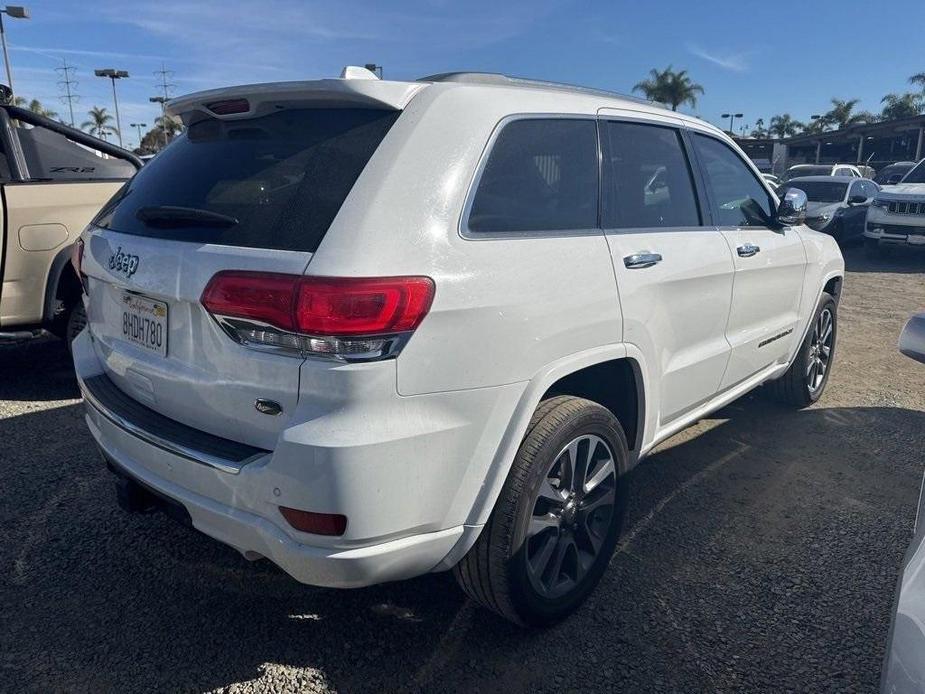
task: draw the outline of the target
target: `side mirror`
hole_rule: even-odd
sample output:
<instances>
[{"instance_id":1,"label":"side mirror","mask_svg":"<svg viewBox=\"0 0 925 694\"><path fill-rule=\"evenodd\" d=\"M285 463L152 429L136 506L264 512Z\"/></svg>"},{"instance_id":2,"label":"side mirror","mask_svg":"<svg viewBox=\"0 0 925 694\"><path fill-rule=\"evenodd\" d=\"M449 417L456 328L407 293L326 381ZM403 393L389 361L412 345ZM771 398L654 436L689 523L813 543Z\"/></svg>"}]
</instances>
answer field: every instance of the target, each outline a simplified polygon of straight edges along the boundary
<instances>
[{"instance_id":1,"label":"side mirror","mask_svg":"<svg viewBox=\"0 0 925 694\"><path fill-rule=\"evenodd\" d=\"M861 194L854 194L849 197L847 201L849 205L860 205L864 204L868 202L868 198Z\"/></svg>"},{"instance_id":2,"label":"side mirror","mask_svg":"<svg viewBox=\"0 0 925 694\"><path fill-rule=\"evenodd\" d=\"M806 218L807 198L805 192L797 188L787 188L778 206L776 217L776 221L783 226L794 226L802 224Z\"/></svg>"},{"instance_id":3,"label":"side mirror","mask_svg":"<svg viewBox=\"0 0 925 694\"><path fill-rule=\"evenodd\" d=\"M899 349L901 353L919 362L925 363L925 313L912 316L906 324L900 336L899 343Z\"/></svg>"}]
</instances>

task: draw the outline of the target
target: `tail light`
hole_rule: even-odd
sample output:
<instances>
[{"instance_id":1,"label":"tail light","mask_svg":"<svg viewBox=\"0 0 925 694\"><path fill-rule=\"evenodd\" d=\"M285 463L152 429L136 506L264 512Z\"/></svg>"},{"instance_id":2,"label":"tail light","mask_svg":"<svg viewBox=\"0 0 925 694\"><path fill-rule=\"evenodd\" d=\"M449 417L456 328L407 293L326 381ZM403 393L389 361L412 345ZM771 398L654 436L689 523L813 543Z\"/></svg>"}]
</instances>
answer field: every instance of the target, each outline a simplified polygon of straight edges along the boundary
<instances>
[{"instance_id":1,"label":"tail light","mask_svg":"<svg viewBox=\"0 0 925 694\"><path fill-rule=\"evenodd\" d=\"M435 291L434 282L428 277L346 278L313 277L244 271L222 271L213 276L203 292L201 302L229 335L239 343L256 348L301 356L316 355L351 361L372 360L395 356L429 311Z\"/></svg>"},{"instance_id":2,"label":"tail light","mask_svg":"<svg viewBox=\"0 0 925 694\"><path fill-rule=\"evenodd\" d=\"M84 252L84 242L82 238L78 238L71 250L71 263L80 282L85 294L87 290L86 281L86 276L82 271L82 263Z\"/></svg>"}]
</instances>

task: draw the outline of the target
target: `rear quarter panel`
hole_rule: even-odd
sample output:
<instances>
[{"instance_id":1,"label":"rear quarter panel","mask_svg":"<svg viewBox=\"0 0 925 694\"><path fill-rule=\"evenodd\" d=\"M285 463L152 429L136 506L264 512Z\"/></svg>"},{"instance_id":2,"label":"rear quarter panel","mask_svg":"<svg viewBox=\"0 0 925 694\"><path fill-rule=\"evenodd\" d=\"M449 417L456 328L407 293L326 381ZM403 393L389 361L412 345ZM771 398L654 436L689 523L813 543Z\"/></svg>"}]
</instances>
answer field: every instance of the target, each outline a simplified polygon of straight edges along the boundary
<instances>
[{"instance_id":1,"label":"rear quarter panel","mask_svg":"<svg viewBox=\"0 0 925 694\"><path fill-rule=\"evenodd\" d=\"M458 229L468 191L491 135L502 119L516 113L594 115L600 104L595 100L516 89L434 85L411 102L361 176L311 262L307 273L322 275L429 275L437 284L433 307L398 359L397 386L402 396L492 386L530 380L545 366L567 355L622 340L621 314L607 243L601 231L535 235L529 238L463 238Z\"/></svg>"}]
</instances>

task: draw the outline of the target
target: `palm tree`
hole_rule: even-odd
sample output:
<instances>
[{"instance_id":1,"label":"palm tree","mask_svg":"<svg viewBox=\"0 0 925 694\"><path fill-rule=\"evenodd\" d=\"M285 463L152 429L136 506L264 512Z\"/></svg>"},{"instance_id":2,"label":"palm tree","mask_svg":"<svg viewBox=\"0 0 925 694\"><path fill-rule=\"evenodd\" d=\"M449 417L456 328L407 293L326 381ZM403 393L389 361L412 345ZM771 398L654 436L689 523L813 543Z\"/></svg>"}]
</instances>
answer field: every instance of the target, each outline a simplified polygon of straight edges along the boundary
<instances>
[{"instance_id":1,"label":"palm tree","mask_svg":"<svg viewBox=\"0 0 925 694\"><path fill-rule=\"evenodd\" d=\"M769 134L773 137L780 138L791 137L804 129L804 125L800 122L792 118L788 112L781 115L776 115L771 118L768 130Z\"/></svg>"},{"instance_id":2,"label":"palm tree","mask_svg":"<svg viewBox=\"0 0 925 694\"><path fill-rule=\"evenodd\" d=\"M170 116L160 116L155 119L155 124L162 132L166 132L168 139L171 139L182 131L182 123L176 117Z\"/></svg>"},{"instance_id":3,"label":"palm tree","mask_svg":"<svg viewBox=\"0 0 925 694\"><path fill-rule=\"evenodd\" d=\"M650 78L635 84L632 90L642 92L650 100L670 105L672 110L676 112L680 105L687 103L696 107L697 95L704 93L704 88L699 84L692 82L686 70L675 72L670 64L665 70L661 71L654 68L650 71Z\"/></svg>"},{"instance_id":4,"label":"palm tree","mask_svg":"<svg viewBox=\"0 0 925 694\"><path fill-rule=\"evenodd\" d=\"M925 90L925 72L921 72L913 75L909 77L909 83L915 85L921 86L924 92Z\"/></svg>"},{"instance_id":5,"label":"palm tree","mask_svg":"<svg viewBox=\"0 0 925 694\"><path fill-rule=\"evenodd\" d=\"M823 126L834 126L839 129L862 123L867 123L872 122L876 118L868 112L854 112L854 108L861 101L858 99L843 100L834 98L831 100L832 108L822 116L821 120Z\"/></svg>"},{"instance_id":6,"label":"palm tree","mask_svg":"<svg viewBox=\"0 0 925 694\"><path fill-rule=\"evenodd\" d=\"M107 134L117 134L118 130L111 124L114 117L107 113L105 107L92 107L88 113L90 120L84 122L80 127L86 130L91 134L102 139L106 139Z\"/></svg>"},{"instance_id":7,"label":"palm tree","mask_svg":"<svg viewBox=\"0 0 925 694\"><path fill-rule=\"evenodd\" d=\"M764 119L759 117L756 121L755 128L752 130L751 135L754 138L763 138L767 136L768 132L764 127Z\"/></svg>"},{"instance_id":8,"label":"palm tree","mask_svg":"<svg viewBox=\"0 0 925 694\"><path fill-rule=\"evenodd\" d=\"M58 113L45 107L38 99L32 99L28 106L29 110L36 114L46 118L53 119L57 117Z\"/></svg>"},{"instance_id":9,"label":"palm tree","mask_svg":"<svg viewBox=\"0 0 925 694\"><path fill-rule=\"evenodd\" d=\"M906 93L899 95L891 93L883 97L881 103L885 104L882 111L881 116L884 120L889 120L912 117L921 113L925 104L925 99L921 94L911 93Z\"/></svg>"}]
</instances>

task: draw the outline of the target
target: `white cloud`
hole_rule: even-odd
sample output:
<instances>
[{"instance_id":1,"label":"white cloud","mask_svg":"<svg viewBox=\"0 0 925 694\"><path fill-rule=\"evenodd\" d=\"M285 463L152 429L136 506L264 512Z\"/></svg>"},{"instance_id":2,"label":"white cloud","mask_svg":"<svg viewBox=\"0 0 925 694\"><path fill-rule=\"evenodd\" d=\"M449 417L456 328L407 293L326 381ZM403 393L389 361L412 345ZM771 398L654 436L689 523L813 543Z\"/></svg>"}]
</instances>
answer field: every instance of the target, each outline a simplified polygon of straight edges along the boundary
<instances>
[{"instance_id":1,"label":"white cloud","mask_svg":"<svg viewBox=\"0 0 925 694\"><path fill-rule=\"evenodd\" d=\"M690 44L686 47L690 53L700 58L729 71L738 72L746 72L749 68L747 54L743 53L734 53L720 54L712 53L694 44Z\"/></svg>"}]
</instances>

